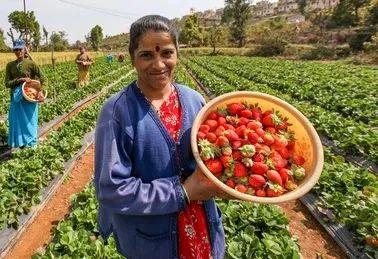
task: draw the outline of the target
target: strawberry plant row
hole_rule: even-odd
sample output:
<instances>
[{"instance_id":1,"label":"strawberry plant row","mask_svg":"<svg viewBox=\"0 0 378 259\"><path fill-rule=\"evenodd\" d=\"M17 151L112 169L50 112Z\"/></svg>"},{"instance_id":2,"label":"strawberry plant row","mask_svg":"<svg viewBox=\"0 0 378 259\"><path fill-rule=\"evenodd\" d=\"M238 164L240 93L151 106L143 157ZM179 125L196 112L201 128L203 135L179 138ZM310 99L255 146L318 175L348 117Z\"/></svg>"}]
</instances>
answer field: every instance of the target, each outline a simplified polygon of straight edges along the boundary
<instances>
[{"instance_id":1,"label":"strawberry plant row","mask_svg":"<svg viewBox=\"0 0 378 259\"><path fill-rule=\"evenodd\" d=\"M231 201L217 201L223 213L223 220L226 236L226 242L227 248L225 258L233 258L237 259L244 258L287 258L300 259L299 248L296 240L291 237L288 228L288 220L284 215L276 206L270 205L261 205ZM53 240L49 243L44 251L39 254L35 255L35 258L55 258L65 256L68 258L123 258L117 253L113 237L110 238L108 245L104 245L104 241L99 236L97 222L97 210L98 206L93 186L89 185L83 192L73 197L72 202L72 210L68 217L59 223L54 232Z\"/></svg>"},{"instance_id":2,"label":"strawberry plant row","mask_svg":"<svg viewBox=\"0 0 378 259\"><path fill-rule=\"evenodd\" d=\"M55 175L63 173L64 169L63 162L69 160L81 146L81 140L85 133L93 129L99 110L106 99L106 95L97 99L96 102L87 107L74 116L69 120L63 123L62 127L50 133L48 139L34 149L26 149L20 150L13 154L13 159L1 164L0 165L0 229L8 225L17 229L18 223L18 217L23 214L27 214L32 206L40 202L39 197L42 189L53 179ZM132 76L128 76L110 89L107 95L118 91L132 80Z\"/></svg>"},{"instance_id":3,"label":"strawberry plant row","mask_svg":"<svg viewBox=\"0 0 378 259\"><path fill-rule=\"evenodd\" d=\"M284 61L280 61L262 58L232 57L220 56L222 57L201 57L195 58L204 63L210 61L215 64L221 65L252 81L265 84L273 88L284 92L299 100L305 100L331 111L335 111L348 118L363 122L374 127L378 125L378 118L377 114L378 106L378 83L376 79L378 76L378 70L366 68L354 69L353 71L354 66L348 66L350 72L346 75L344 70L331 65L302 62ZM342 75L339 74L340 69Z\"/></svg>"},{"instance_id":4,"label":"strawberry plant row","mask_svg":"<svg viewBox=\"0 0 378 259\"><path fill-rule=\"evenodd\" d=\"M223 93L238 90L243 90L258 91L277 96L291 104L301 111L311 122L316 128L318 132L330 137L334 142L336 146L342 150L348 155L359 155L369 159L376 163L378 160L378 132L372 129L364 124L345 118L337 113L329 111L305 101L301 101L294 98L282 91L275 90L264 84L251 81L241 76L237 76L237 71L227 69L218 65L213 64L210 60L206 62L200 62L196 59L188 61L188 64L199 78L209 89L213 89L212 85L216 84L215 94ZM212 79L207 78L203 79L209 74L213 74ZM226 86L223 81L227 82Z\"/></svg>"},{"instance_id":5,"label":"strawberry plant row","mask_svg":"<svg viewBox=\"0 0 378 259\"><path fill-rule=\"evenodd\" d=\"M372 246L372 240L376 240L377 236L377 229L378 209L377 205L378 185L378 180L377 176L362 168L353 165L344 161L343 157L334 155L326 148L324 168L321 178L319 182L313 190L320 198L323 203L318 205L332 210L334 215L333 220L344 223L353 234L355 238L355 243L361 252L367 253L371 255L378 251L376 247ZM205 86L207 86L205 82L212 81L212 87L208 87L219 95L225 92L239 90L239 89L232 90L232 86L225 82L219 81L220 75L206 71L195 63L187 62L191 69Z\"/></svg>"}]
</instances>

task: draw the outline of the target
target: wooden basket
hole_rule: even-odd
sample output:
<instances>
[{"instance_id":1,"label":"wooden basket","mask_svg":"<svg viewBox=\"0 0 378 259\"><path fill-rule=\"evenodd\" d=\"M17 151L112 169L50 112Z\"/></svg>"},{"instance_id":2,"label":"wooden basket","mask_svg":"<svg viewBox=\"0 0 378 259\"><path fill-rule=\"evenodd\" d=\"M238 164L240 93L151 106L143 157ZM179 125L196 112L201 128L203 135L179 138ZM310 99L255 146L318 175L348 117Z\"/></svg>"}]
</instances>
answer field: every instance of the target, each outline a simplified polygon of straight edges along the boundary
<instances>
[{"instance_id":1,"label":"wooden basket","mask_svg":"<svg viewBox=\"0 0 378 259\"><path fill-rule=\"evenodd\" d=\"M257 92L243 91L239 91L222 95L210 101L201 109L194 122L191 132L191 145L194 157L199 167L209 179L217 185L222 190L236 198L241 200L259 203L282 203L294 200L306 194L317 182L320 176L323 166L323 148L319 136L307 118L293 106L278 98L270 95ZM229 187L216 178L207 168L200 157L197 142L197 134L200 126L208 116L210 112L214 111L219 107L226 107L227 104L245 101L251 104L257 103L264 110L274 109L280 112L284 117L288 117L288 122L292 125L288 128L295 132L296 144L294 149L294 153L302 156L307 160L303 166L306 171L306 177L303 179L295 190L287 192L277 197L259 197L239 192Z\"/></svg>"},{"instance_id":2,"label":"wooden basket","mask_svg":"<svg viewBox=\"0 0 378 259\"><path fill-rule=\"evenodd\" d=\"M31 98L27 95L25 93L24 88L25 86L34 88L35 89L39 91L40 91L41 87L41 85L39 81L37 80L31 80L29 83L25 82L22 85L22 92L25 99L30 102L37 103L40 101ZM47 97L47 90L42 90L45 100Z\"/></svg>"}]
</instances>

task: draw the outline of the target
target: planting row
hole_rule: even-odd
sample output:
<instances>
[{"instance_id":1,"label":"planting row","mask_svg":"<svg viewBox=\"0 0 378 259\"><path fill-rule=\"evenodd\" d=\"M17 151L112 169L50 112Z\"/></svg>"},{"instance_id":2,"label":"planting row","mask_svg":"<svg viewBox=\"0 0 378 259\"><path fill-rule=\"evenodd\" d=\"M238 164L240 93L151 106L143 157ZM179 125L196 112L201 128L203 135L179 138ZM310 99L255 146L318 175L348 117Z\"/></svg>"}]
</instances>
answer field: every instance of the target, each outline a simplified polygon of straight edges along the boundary
<instances>
[{"instance_id":1,"label":"planting row","mask_svg":"<svg viewBox=\"0 0 378 259\"><path fill-rule=\"evenodd\" d=\"M305 100L331 111L335 111L348 118L363 122L373 126L378 126L378 80L378 70L372 68L330 64L323 64L308 62L281 61L263 58L231 57L219 56L221 57L201 57L197 59L204 63L211 62L238 72L237 74L255 82L265 84L272 88L282 91L299 100Z\"/></svg>"}]
</instances>

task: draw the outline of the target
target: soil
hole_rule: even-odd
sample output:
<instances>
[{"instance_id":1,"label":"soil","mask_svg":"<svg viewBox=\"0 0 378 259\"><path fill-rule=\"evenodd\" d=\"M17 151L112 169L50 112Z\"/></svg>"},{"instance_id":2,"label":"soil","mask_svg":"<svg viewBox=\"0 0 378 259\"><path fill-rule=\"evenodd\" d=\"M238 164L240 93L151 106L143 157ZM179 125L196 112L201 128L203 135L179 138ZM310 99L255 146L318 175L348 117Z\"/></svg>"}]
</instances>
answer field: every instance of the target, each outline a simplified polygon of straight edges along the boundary
<instances>
[{"instance_id":1,"label":"soil","mask_svg":"<svg viewBox=\"0 0 378 259\"><path fill-rule=\"evenodd\" d=\"M281 204L280 207L289 219L289 225L291 234L297 237L301 249L301 253L304 259L343 259L348 258L335 241L331 237L328 233L325 232L323 228L310 213L304 205L298 200L287 203Z\"/></svg>"},{"instance_id":2,"label":"soil","mask_svg":"<svg viewBox=\"0 0 378 259\"><path fill-rule=\"evenodd\" d=\"M54 226L68 214L70 209L70 198L73 194L81 192L92 177L94 168L93 166L94 162L94 149L93 144L76 163L75 167L65 181L58 189L51 199L29 227L25 230L17 244L13 247L5 258L8 259L12 259L16 258L19 259L30 258L38 249L42 247L52 239L51 232Z\"/></svg>"}]
</instances>

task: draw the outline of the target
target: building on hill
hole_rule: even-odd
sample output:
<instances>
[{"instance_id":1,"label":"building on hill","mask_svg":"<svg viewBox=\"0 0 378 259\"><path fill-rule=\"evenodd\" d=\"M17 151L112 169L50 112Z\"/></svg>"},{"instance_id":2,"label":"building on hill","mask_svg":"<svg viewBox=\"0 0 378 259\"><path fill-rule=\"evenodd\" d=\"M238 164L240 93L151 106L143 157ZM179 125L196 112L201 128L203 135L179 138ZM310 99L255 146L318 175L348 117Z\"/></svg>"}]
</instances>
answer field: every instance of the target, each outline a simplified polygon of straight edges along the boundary
<instances>
[{"instance_id":1,"label":"building on hill","mask_svg":"<svg viewBox=\"0 0 378 259\"><path fill-rule=\"evenodd\" d=\"M340 0L314 0L316 1L312 1L309 7L310 11L312 10L319 9L327 9L336 7L340 2Z\"/></svg>"},{"instance_id":2,"label":"building on hill","mask_svg":"<svg viewBox=\"0 0 378 259\"><path fill-rule=\"evenodd\" d=\"M289 13L298 11L299 7L297 1L295 0L279 0L277 4L276 11L276 13Z\"/></svg>"},{"instance_id":3,"label":"building on hill","mask_svg":"<svg viewBox=\"0 0 378 259\"><path fill-rule=\"evenodd\" d=\"M275 14L275 10L277 7L277 3L273 3L266 0L264 0L257 3L257 4L252 6L251 10L253 18L254 17L262 17L271 16Z\"/></svg>"}]
</instances>

